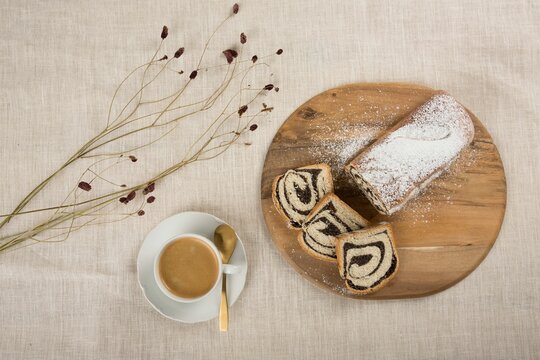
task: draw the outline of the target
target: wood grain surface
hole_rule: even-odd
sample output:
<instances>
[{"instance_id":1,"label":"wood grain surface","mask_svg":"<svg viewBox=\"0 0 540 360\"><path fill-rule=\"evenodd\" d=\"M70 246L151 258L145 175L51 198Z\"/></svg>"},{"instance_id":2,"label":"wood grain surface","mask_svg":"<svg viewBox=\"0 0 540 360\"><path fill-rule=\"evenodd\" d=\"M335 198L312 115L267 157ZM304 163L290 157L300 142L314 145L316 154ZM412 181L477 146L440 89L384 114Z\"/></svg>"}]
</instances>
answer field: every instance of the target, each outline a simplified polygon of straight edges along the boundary
<instances>
[{"instance_id":1,"label":"wood grain surface","mask_svg":"<svg viewBox=\"0 0 540 360\"><path fill-rule=\"evenodd\" d=\"M380 216L343 171L343 165L407 114L429 99L435 90L421 85L396 83L366 83L347 85L326 91L314 97L294 111L277 132L269 148L263 170L261 188L261 202L266 223L274 243L284 258L306 279L318 286L343 296L362 299L388 299L427 296L448 288L463 279L480 264L496 241L504 216L506 204L506 184L503 164L490 135L477 117L469 111L475 125L475 137L471 144L442 176L435 180L415 199L399 212L391 216ZM371 295L359 296L347 291L335 264L319 260L305 253L297 242L297 231L287 228L285 219L275 210L271 197L271 186L274 178L290 169L319 162L327 162L332 166L336 194L371 222L390 221L394 227L400 267L396 276L386 287Z\"/></svg>"}]
</instances>

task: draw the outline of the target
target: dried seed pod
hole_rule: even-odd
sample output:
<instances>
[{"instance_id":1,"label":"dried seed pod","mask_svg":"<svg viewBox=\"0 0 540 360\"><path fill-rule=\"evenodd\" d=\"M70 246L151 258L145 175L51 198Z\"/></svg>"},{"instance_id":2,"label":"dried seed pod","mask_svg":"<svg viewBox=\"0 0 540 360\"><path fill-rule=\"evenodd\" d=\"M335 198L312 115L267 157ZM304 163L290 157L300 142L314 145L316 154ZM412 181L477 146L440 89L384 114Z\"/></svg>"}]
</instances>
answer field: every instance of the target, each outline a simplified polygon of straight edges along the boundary
<instances>
[{"instance_id":1,"label":"dried seed pod","mask_svg":"<svg viewBox=\"0 0 540 360\"><path fill-rule=\"evenodd\" d=\"M143 189L143 195L149 194L155 190L155 183L153 182L149 184Z\"/></svg>"},{"instance_id":2,"label":"dried seed pod","mask_svg":"<svg viewBox=\"0 0 540 360\"><path fill-rule=\"evenodd\" d=\"M248 110L248 106L246 105L244 105L240 107L238 111L239 116L241 116Z\"/></svg>"},{"instance_id":3,"label":"dried seed pod","mask_svg":"<svg viewBox=\"0 0 540 360\"><path fill-rule=\"evenodd\" d=\"M228 63L231 64L232 62L238 55L237 51L236 51L232 49L228 49L222 52L225 56Z\"/></svg>"},{"instance_id":4,"label":"dried seed pod","mask_svg":"<svg viewBox=\"0 0 540 360\"><path fill-rule=\"evenodd\" d=\"M184 52L184 47L181 47L175 52L174 56L175 58L179 58Z\"/></svg>"},{"instance_id":5,"label":"dried seed pod","mask_svg":"<svg viewBox=\"0 0 540 360\"><path fill-rule=\"evenodd\" d=\"M78 187L83 190L85 191L89 191L93 188L92 187L89 183L82 181L80 183L79 181Z\"/></svg>"},{"instance_id":6,"label":"dried seed pod","mask_svg":"<svg viewBox=\"0 0 540 360\"><path fill-rule=\"evenodd\" d=\"M137 192L133 191L128 194L126 199L127 201L128 202L132 200L136 197L136 193Z\"/></svg>"}]
</instances>

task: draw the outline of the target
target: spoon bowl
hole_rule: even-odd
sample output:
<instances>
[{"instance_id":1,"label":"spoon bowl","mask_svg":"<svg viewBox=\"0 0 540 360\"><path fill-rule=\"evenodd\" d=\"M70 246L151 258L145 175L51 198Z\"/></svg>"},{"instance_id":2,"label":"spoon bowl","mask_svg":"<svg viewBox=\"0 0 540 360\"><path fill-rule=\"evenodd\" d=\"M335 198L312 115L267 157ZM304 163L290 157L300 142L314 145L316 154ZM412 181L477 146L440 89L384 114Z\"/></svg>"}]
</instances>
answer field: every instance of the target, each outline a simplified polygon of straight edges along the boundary
<instances>
[{"instance_id":1,"label":"spoon bowl","mask_svg":"<svg viewBox=\"0 0 540 360\"><path fill-rule=\"evenodd\" d=\"M234 230L230 225L226 224L222 224L216 228L214 236L214 243L218 249L220 253L224 264L228 263L233 253L236 246L237 238L236 234Z\"/></svg>"},{"instance_id":2,"label":"spoon bowl","mask_svg":"<svg viewBox=\"0 0 540 360\"><path fill-rule=\"evenodd\" d=\"M233 228L227 224L221 224L216 229L214 235L214 243L221 255L223 264L228 264L229 261L235 249L237 241L237 237ZM220 331L224 332L228 330L228 305L226 291L226 274L224 274L222 278L222 287L219 320Z\"/></svg>"}]
</instances>

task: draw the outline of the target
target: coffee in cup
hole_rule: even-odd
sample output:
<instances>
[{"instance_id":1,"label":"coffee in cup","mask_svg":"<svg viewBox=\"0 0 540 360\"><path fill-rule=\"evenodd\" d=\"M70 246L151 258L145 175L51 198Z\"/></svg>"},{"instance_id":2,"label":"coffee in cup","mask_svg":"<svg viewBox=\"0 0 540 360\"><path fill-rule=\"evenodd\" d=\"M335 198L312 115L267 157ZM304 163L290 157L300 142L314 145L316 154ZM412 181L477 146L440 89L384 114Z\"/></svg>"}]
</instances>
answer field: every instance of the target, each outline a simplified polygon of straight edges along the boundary
<instances>
[{"instance_id":1,"label":"coffee in cup","mask_svg":"<svg viewBox=\"0 0 540 360\"><path fill-rule=\"evenodd\" d=\"M185 236L173 240L165 246L158 260L158 271L160 279L165 288L171 293L179 298L188 299L193 299L198 298L208 293L214 286L219 276L219 261L213 248L204 241L197 237L191 236Z\"/></svg>"}]
</instances>

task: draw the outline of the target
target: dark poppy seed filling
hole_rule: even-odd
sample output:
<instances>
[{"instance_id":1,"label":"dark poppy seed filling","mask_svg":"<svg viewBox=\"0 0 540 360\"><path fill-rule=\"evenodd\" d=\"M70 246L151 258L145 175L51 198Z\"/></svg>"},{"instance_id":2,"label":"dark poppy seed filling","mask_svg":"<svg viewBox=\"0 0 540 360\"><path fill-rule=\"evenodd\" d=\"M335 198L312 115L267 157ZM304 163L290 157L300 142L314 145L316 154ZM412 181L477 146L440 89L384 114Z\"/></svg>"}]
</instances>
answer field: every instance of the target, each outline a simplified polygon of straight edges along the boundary
<instances>
[{"instance_id":1,"label":"dark poppy seed filling","mask_svg":"<svg viewBox=\"0 0 540 360\"><path fill-rule=\"evenodd\" d=\"M335 246L336 242L336 236L341 234L360 229L368 225L368 222L335 195L331 193L323 198L320 204L314 209L303 224L303 232L299 238L304 247L313 255L331 260L336 258Z\"/></svg>"},{"instance_id":2,"label":"dark poppy seed filling","mask_svg":"<svg viewBox=\"0 0 540 360\"><path fill-rule=\"evenodd\" d=\"M378 228L352 232L346 236L339 240L339 257L338 261L340 274L346 281L348 287L354 291L361 293L368 293L374 291L387 280L389 280L396 272L398 264L398 259L394 247L391 232L389 229L390 225L379 225Z\"/></svg>"},{"instance_id":3,"label":"dark poppy seed filling","mask_svg":"<svg viewBox=\"0 0 540 360\"><path fill-rule=\"evenodd\" d=\"M312 166L288 171L277 179L274 186L273 193L274 202L289 220L292 227L299 228L306 217L324 195L333 190L330 171L329 168L319 165Z\"/></svg>"},{"instance_id":4,"label":"dark poppy seed filling","mask_svg":"<svg viewBox=\"0 0 540 360\"><path fill-rule=\"evenodd\" d=\"M388 214L388 211L384 207L383 203L379 200L373 191L364 179L358 174L354 168L350 168L349 171L353 178L364 194L372 204L379 212L384 214Z\"/></svg>"}]
</instances>

